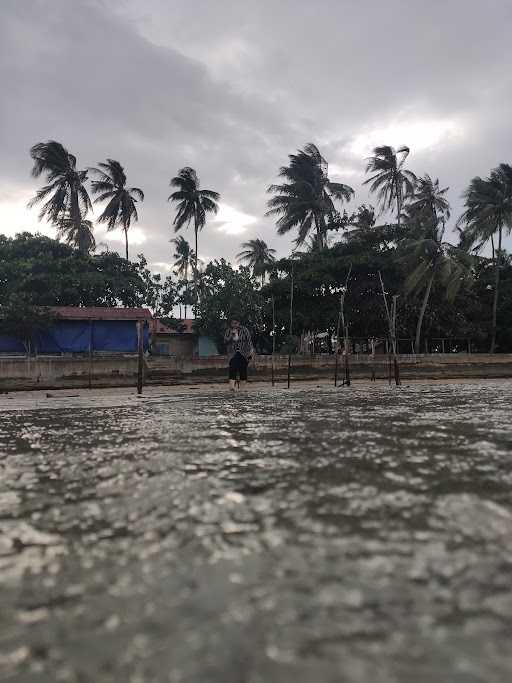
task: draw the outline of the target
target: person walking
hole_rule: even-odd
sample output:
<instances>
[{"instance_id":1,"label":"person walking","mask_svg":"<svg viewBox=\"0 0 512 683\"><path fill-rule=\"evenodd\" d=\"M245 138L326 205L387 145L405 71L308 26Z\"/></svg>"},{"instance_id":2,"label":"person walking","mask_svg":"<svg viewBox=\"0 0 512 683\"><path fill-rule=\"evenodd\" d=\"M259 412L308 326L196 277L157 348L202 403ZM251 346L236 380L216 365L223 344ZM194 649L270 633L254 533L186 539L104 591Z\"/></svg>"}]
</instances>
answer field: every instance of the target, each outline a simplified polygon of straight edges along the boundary
<instances>
[{"instance_id":1,"label":"person walking","mask_svg":"<svg viewBox=\"0 0 512 683\"><path fill-rule=\"evenodd\" d=\"M248 365L254 354L254 350L250 334L247 328L241 325L240 320L235 318L230 321L230 325L226 331L224 338L226 344L229 361L229 384L232 391L236 390L236 383L239 376L240 387L245 386L247 379L247 371Z\"/></svg>"}]
</instances>

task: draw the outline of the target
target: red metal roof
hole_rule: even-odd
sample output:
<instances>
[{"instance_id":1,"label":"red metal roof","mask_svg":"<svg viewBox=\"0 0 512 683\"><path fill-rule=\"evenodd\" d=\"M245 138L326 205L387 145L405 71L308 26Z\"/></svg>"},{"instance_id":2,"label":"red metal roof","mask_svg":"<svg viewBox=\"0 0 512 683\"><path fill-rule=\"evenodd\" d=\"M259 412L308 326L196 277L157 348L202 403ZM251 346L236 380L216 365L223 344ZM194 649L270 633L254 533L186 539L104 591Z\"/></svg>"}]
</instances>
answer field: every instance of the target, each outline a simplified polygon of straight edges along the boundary
<instances>
[{"instance_id":1,"label":"red metal roof","mask_svg":"<svg viewBox=\"0 0 512 683\"><path fill-rule=\"evenodd\" d=\"M154 319L150 321L150 329L153 334L195 334L193 327L194 320L192 319L179 320L176 327L171 327L165 324L160 319Z\"/></svg>"},{"instance_id":2,"label":"red metal roof","mask_svg":"<svg viewBox=\"0 0 512 683\"><path fill-rule=\"evenodd\" d=\"M173 330L162 322L161 320L154 318L149 322L149 328L152 334L172 334Z\"/></svg>"},{"instance_id":3,"label":"red metal roof","mask_svg":"<svg viewBox=\"0 0 512 683\"><path fill-rule=\"evenodd\" d=\"M82 307L59 306L49 308L54 314L63 319L82 320L125 320L129 321L136 320L152 320L152 315L149 309L145 308L127 308L105 307Z\"/></svg>"}]
</instances>

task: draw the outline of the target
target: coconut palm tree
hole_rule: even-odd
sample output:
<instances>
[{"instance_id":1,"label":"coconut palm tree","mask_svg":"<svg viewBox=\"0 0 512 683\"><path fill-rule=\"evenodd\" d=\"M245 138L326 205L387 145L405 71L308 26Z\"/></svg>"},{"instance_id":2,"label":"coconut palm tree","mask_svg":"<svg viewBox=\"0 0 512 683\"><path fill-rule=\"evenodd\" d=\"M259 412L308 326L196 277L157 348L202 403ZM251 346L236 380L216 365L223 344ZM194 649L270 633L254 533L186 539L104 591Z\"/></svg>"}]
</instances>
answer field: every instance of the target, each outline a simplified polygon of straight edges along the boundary
<instances>
[{"instance_id":1,"label":"coconut palm tree","mask_svg":"<svg viewBox=\"0 0 512 683\"><path fill-rule=\"evenodd\" d=\"M289 165L281 167L278 175L286 181L281 184L273 184L266 191L274 195L268 202L267 216L277 216L277 231L281 236L293 229L298 228L298 235L295 241L297 246L303 245L312 229L316 231L319 243L326 244L327 219L336 213L334 201L349 201L354 194L354 190L346 184L330 182L328 175L328 164L314 144L310 143L296 153L289 156Z\"/></svg>"},{"instance_id":2,"label":"coconut palm tree","mask_svg":"<svg viewBox=\"0 0 512 683\"><path fill-rule=\"evenodd\" d=\"M201 189L199 178L195 170L189 167L184 167L179 171L177 176L173 177L170 182L170 186L178 189L168 197L168 201L176 202L177 211L173 223L176 233L185 226L193 225L195 236L195 244L194 275L197 276L198 266L198 232L203 229L206 223L207 213L217 214L218 210L219 193L213 190Z\"/></svg>"},{"instance_id":3,"label":"coconut palm tree","mask_svg":"<svg viewBox=\"0 0 512 683\"><path fill-rule=\"evenodd\" d=\"M188 280L188 274L189 268L195 261L195 255L188 242L183 236L179 236L170 241L175 245L174 259L175 259L174 263L177 274L187 280Z\"/></svg>"},{"instance_id":4,"label":"coconut palm tree","mask_svg":"<svg viewBox=\"0 0 512 683\"><path fill-rule=\"evenodd\" d=\"M450 216L450 206L448 201L445 196L449 189L448 187L440 188L440 184L438 179L434 180L426 173L425 176L417 178L415 183L413 192L408 205L409 212L413 212L426 211L431 213L434 219L438 217L443 217L446 221Z\"/></svg>"},{"instance_id":5,"label":"coconut palm tree","mask_svg":"<svg viewBox=\"0 0 512 683\"><path fill-rule=\"evenodd\" d=\"M354 226L354 228L362 231L369 230L375 226L376 220L375 210L373 206L364 204L359 206L357 210L350 218L350 225Z\"/></svg>"},{"instance_id":6,"label":"coconut palm tree","mask_svg":"<svg viewBox=\"0 0 512 683\"><path fill-rule=\"evenodd\" d=\"M176 272L185 282L185 304L184 317L187 317L188 284L188 277L189 269L195 262L195 255L188 242L183 236L179 236L170 241L175 245L174 259L175 259L174 263Z\"/></svg>"},{"instance_id":7,"label":"coconut palm tree","mask_svg":"<svg viewBox=\"0 0 512 683\"><path fill-rule=\"evenodd\" d=\"M366 172L374 174L363 183L370 184L370 192L376 192L380 203L380 208L385 211L389 210L394 202L396 205L397 224L400 228L401 215L403 204L407 196L413 194L416 178L413 172L404 168L405 161L410 151L406 145L395 150L392 146L385 145L374 148L373 155L369 157Z\"/></svg>"},{"instance_id":8,"label":"coconut palm tree","mask_svg":"<svg viewBox=\"0 0 512 683\"><path fill-rule=\"evenodd\" d=\"M108 231L121 227L125 236L125 258L129 260L128 239L128 231L133 220L138 222L138 215L136 207L136 202L144 200L144 192L138 187L126 187L127 178L123 166L117 161L109 158L104 162L99 163L97 168L89 169L97 178L91 182L92 191L96 195L95 202L108 201L98 221L107 224Z\"/></svg>"},{"instance_id":9,"label":"coconut palm tree","mask_svg":"<svg viewBox=\"0 0 512 683\"><path fill-rule=\"evenodd\" d=\"M80 234L82 222L91 206L90 198L84 184L87 178L87 170L78 171L76 167L77 160L62 144L53 140L43 143L37 143L29 150L34 163L32 174L36 178L45 173L48 183L38 190L34 198L27 205L31 207L46 200L42 207L39 215L40 219L46 218L59 229L67 222L72 221L75 234ZM86 249L86 242L82 242L82 249Z\"/></svg>"},{"instance_id":10,"label":"coconut palm tree","mask_svg":"<svg viewBox=\"0 0 512 683\"><path fill-rule=\"evenodd\" d=\"M459 225L463 225L462 234L462 242L478 251L490 241L495 272L494 292L493 297L490 353L494 353L496 346L497 318L497 309L499 296L500 270L503 257L502 246L503 233L511 234L512 228L512 165L503 163L491 171L487 180L480 177L474 177L464 195L466 209L459 221ZM497 248L494 241L497 236Z\"/></svg>"},{"instance_id":11,"label":"coconut palm tree","mask_svg":"<svg viewBox=\"0 0 512 683\"><path fill-rule=\"evenodd\" d=\"M79 227L77 228L73 219L69 216L61 221L58 228L58 238L64 238L67 243L76 247L83 254L87 254L95 250L96 244L93 229L93 225L92 221L82 218Z\"/></svg>"},{"instance_id":12,"label":"coconut palm tree","mask_svg":"<svg viewBox=\"0 0 512 683\"><path fill-rule=\"evenodd\" d=\"M415 342L415 352L420 353L421 331L433 284L436 279L444 285L447 299L452 302L463 283L469 278L472 263L466 251L444 241L446 222L450 215L450 207L445 195L449 188L440 188L439 179L433 180L427 175L423 178L418 179L405 216L410 237L404 241L403 248L412 270L405 282L406 291L410 293L424 291L417 322Z\"/></svg>"},{"instance_id":13,"label":"coconut palm tree","mask_svg":"<svg viewBox=\"0 0 512 683\"><path fill-rule=\"evenodd\" d=\"M242 250L237 256L238 260L245 263L252 268L254 277L260 277L262 286L264 283L265 275L270 269L275 261L275 249L270 248L262 239L253 239L242 244Z\"/></svg>"}]
</instances>

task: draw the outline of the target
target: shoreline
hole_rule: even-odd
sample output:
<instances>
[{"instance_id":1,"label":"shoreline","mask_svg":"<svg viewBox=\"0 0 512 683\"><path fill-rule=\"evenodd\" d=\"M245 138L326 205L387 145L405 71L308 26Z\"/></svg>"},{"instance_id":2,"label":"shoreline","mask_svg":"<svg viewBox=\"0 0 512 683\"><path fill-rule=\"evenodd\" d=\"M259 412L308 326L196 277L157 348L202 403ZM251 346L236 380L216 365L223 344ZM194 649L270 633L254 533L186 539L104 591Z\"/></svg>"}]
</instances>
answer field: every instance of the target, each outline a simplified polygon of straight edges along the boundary
<instances>
[{"instance_id":1,"label":"shoreline","mask_svg":"<svg viewBox=\"0 0 512 683\"><path fill-rule=\"evenodd\" d=\"M145 386L141 395L137 394L136 387L122 386L123 387L85 388L74 389L64 388L49 390L16 390L9 392L3 392L0 396L0 410L13 410L34 407L42 408L46 403L49 408L56 402L66 406L66 399L104 399L111 398L139 401L149 398L156 398L185 396L188 400L195 395L216 394L231 395L227 382L201 382L194 384L168 385L151 385ZM353 379L349 388L340 384L335 388L331 380L314 380L292 381L289 391L300 390L322 390L349 391L353 388L380 388L388 386L394 390L410 386L459 385L491 385L512 383L512 378L496 378L480 379L472 378L435 378L431 379L421 378L403 380L401 387L397 387L386 380L379 379L374 382L366 379ZM270 382L256 380L248 383L247 387L234 394L242 397L264 390L279 392L288 391L286 382L278 382L273 388Z\"/></svg>"}]
</instances>

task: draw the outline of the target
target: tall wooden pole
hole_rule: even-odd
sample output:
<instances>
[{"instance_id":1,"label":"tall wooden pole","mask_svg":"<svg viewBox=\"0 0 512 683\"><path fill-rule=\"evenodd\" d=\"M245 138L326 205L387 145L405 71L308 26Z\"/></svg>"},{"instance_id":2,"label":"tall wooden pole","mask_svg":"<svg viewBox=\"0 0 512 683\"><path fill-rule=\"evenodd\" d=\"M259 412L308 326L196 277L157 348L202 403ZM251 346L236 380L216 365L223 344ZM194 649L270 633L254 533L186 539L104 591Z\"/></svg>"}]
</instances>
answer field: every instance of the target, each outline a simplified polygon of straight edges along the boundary
<instances>
[{"instance_id":1,"label":"tall wooden pole","mask_svg":"<svg viewBox=\"0 0 512 683\"><path fill-rule=\"evenodd\" d=\"M388 305L387 296L380 271L378 271L388 324L389 338L391 346L389 358L389 381L391 384L391 352L393 356L393 359L395 382L398 387L400 384L400 377L397 353L396 328L397 302L397 295L394 295L392 299L392 306L391 311Z\"/></svg>"},{"instance_id":2,"label":"tall wooden pole","mask_svg":"<svg viewBox=\"0 0 512 683\"><path fill-rule=\"evenodd\" d=\"M143 381L143 353L144 331L144 322L140 319L137 323L137 330L138 352L137 382L137 391L138 395L142 395Z\"/></svg>"},{"instance_id":3,"label":"tall wooden pole","mask_svg":"<svg viewBox=\"0 0 512 683\"><path fill-rule=\"evenodd\" d=\"M291 272L291 280L290 303L290 309L289 332L289 352L288 357L287 380L287 388L290 388L291 370L292 343L293 325L293 310L294 288L294 270L293 255L292 253Z\"/></svg>"},{"instance_id":4,"label":"tall wooden pole","mask_svg":"<svg viewBox=\"0 0 512 683\"><path fill-rule=\"evenodd\" d=\"M335 370L334 386L337 387L338 371L338 355L339 347L340 327L343 331L344 337L344 364L345 374L344 385L350 386L350 373L348 357L348 325L345 318L344 304L346 295L348 291L348 286L352 268L352 264L350 264L345 283L345 285L340 295L340 306L337 324L336 337L336 347Z\"/></svg>"}]
</instances>

